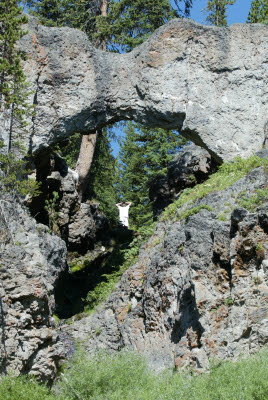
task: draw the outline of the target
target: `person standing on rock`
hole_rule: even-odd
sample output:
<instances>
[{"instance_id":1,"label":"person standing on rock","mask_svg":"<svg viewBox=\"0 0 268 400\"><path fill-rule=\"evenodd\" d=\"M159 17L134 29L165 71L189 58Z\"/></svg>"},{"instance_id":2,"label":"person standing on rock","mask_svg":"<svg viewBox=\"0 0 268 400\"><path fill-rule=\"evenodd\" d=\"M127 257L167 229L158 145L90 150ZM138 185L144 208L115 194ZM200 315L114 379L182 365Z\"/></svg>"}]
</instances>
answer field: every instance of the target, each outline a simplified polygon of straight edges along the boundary
<instances>
[{"instance_id":1,"label":"person standing on rock","mask_svg":"<svg viewBox=\"0 0 268 400\"><path fill-rule=\"evenodd\" d=\"M120 222L124 227L128 228L129 209L132 204L131 202L119 202L121 203L117 203L116 206L119 210L119 218Z\"/></svg>"}]
</instances>

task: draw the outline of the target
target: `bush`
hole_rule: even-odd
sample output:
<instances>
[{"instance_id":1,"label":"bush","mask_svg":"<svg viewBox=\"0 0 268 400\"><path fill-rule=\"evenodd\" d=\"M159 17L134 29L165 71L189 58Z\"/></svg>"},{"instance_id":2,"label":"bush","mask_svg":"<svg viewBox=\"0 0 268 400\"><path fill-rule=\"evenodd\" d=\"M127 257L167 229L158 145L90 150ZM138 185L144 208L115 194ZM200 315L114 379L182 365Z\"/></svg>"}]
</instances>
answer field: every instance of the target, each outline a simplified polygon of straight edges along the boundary
<instances>
[{"instance_id":1,"label":"bush","mask_svg":"<svg viewBox=\"0 0 268 400\"><path fill-rule=\"evenodd\" d=\"M176 373L169 371L157 375L150 371L144 359L138 355L123 352L112 355L101 353L90 360L86 360L82 354L78 353L72 367L64 374L59 387L59 400L130 400L134 399L141 400L256 400L266 400L268 391L268 374L266 366L268 361L268 351L266 350L254 356L237 362L225 362L212 367L211 373L197 376Z\"/></svg>"},{"instance_id":2,"label":"bush","mask_svg":"<svg viewBox=\"0 0 268 400\"><path fill-rule=\"evenodd\" d=\"M0 378L0 399L3 400L55 400L54 396L46 386L38 384L36 381L31 378L28 378L24 376L18 377L14 377L10 375L2 378Z\"/></svg>"},{"instance_id":3,"label":"bush","mask_svg":"<svg viewBox=\"0 0 268 400\"><path fill-rule=\"evenodd\" d=\"M267 369L268 351L264 350L255 355L237 362L223 362L212 366L210 374L194 376L189 373L179 373L170 370L157 374L150 370L144 358L136 354L123 352L114 354L110 354L102 352L87 360L83 352L78 351L71 366L63 373L54 390L55 396L45 385L40 385L30 378L22 377L3 377L0 383L0 400L7 400L134 400L249 400L266 400L268 391L268 373Z\"/></svg>"}]
</instances>

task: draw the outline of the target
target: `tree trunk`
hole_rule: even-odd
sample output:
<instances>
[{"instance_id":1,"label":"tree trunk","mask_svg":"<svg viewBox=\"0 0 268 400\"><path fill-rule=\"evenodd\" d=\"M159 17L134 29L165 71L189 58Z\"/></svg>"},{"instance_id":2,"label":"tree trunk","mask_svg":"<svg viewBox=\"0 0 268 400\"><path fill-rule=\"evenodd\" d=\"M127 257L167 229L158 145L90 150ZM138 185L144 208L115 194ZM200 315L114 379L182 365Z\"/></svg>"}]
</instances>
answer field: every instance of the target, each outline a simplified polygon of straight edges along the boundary
<instances>
[{"instance_id":1,"label":"tree trunk","mask_svg":"<svg viewBox=\"0 0 268 400\"><path fill-rule=\"evenodd\" d=\"M85 192L88 182L90 173L90 169L93 159L97 139L98 133L97 131L87 135L83 135L81 144L80 151L76 167L76 171L78 174L78 190L81 200Z\"/></svg>"},{"instance_id":2,"label":"tree trunk","mask_svg":"<svg viewBox=\"0 0 268 400\"><path fill-rule=\"evenodd\" d=\"M81 142L80 151L77 163L76 170L79 176L78 191L80 198L82 201L89 181L90 173L90 169L93 159L96 144L98 133L98 131L85 135L84 134ZM101 4L99 8L100 15L104 17L108 15L108 8L109 0L102 0ZM106 49L106 43L103 39L102 41L98 43L96 41L95 46L99 49L105 51Z\"/></svg>"},{"instance_id":3,"label":"tree trunk","mask_svg":"<svg viewBox=\"0 0 268 400\"><path fill-rule=\"evenodd\" d=\"M12 103L10 115L10 121L9 136L8 149L8 153L10 153L11 152L12 144L13 129L14 115L14 103Z\"/></svg>"}]
</instances>

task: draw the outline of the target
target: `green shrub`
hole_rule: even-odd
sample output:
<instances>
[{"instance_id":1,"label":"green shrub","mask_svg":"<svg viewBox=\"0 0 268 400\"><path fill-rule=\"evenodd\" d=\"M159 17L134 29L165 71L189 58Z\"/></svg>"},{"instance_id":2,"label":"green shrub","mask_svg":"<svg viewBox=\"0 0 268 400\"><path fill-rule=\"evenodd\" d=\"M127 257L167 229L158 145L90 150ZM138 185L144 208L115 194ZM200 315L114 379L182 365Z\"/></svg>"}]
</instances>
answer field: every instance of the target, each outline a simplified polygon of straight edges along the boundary
<instances>
[{"instance_id":1,"label":"green shrub","mask_svg":"<svg viewBox=\"0 0 268 400\"><path fill-rule=\"evenodd\" d=\"M47 387L43 385L39 385L33 378L29 378L24 376L16 377L11 376L8 376L0 378L0 399L3 400L56 400L54 396Z\"/></svg>"},{"instance_id":2,"label":"green shrub","mask_svg":"<svg viewBox=\"0 0 268 400\"><path fill-rule=\"evenodd\" d=\"M188 373L180 374L176 372L167 371L160 374L156 374L150 371L144 359L138 355L123 352L112 355L101 353L90 360L86 360L82 354L78 353L71 368L63 376L60 383L58 400L75 400L79 399L88 400L165 400L266 400L268 391L268 373L266 368L268 360L268 350L237 362L226 362L213 366L210 373L197 376L193 376Z\"/></svg>"},{"instance_id":3,"label":"green shrub","mask_svg":"<svg viewBox=\"0 0 268 400\"><path fill-rule=\"evenodd\" d=\"M179 373L170 370L156 374L150 370L144 358L136 354L123 352L112 354L101 352L90 359L86 359L84 352L78 350L71 365L67 368L61 376L52 392L45 386L37 384L32 378L21 377L17 378L9 376L1 379L0 386L0 400L7 400L134 400L262 400L266 400L268 391L268 373L267 369L268 353L267 349L259 353L237 362L224 362L212 365L210 374L194 376L189 373Z\"/></svg>"}]
</instances>

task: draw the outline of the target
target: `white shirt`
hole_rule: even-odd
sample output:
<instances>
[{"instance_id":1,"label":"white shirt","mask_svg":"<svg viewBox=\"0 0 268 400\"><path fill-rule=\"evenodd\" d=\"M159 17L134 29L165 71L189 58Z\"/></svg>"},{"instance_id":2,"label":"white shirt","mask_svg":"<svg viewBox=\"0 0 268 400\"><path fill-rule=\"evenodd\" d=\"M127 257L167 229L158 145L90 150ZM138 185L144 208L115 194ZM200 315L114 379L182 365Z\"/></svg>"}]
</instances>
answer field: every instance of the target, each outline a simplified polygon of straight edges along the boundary
<instances>
[{"instance_id":1,"label":"white shirt","mask_svg":"<svg viewBox=\"0 0 268 400\"><path fill-rule=\"evenodd\" d=\"M130 205L126 205L128 206L118 206L119 212L119 217L120 221L122 224L123 225L128 227L128 216Z\"/></svg>"}]
</instances>

